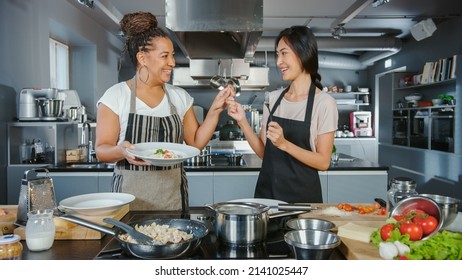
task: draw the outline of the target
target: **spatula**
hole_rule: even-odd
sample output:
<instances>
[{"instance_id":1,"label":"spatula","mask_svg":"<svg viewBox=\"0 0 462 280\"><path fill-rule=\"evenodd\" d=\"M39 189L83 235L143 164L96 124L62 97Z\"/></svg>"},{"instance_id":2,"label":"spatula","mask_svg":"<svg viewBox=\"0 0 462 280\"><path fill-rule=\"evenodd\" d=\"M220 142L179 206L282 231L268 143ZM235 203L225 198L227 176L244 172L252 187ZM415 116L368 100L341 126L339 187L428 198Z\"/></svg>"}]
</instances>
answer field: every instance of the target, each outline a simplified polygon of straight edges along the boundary
<instances>
[{"instance_id":1,"label":"spatula","mask_svg":"<svg viewBox=\"0 0 462 280\"><path fill-rule=\"evenodd\" d=\"M129 234L138 244L147 245L153 245L154 243L153 238L142 233L138 231L134 228L133 227L118 220L117 220L110 218L104 218L103 221L107 223L111 224L123 230Z\"/></svg>"}]
</instances>

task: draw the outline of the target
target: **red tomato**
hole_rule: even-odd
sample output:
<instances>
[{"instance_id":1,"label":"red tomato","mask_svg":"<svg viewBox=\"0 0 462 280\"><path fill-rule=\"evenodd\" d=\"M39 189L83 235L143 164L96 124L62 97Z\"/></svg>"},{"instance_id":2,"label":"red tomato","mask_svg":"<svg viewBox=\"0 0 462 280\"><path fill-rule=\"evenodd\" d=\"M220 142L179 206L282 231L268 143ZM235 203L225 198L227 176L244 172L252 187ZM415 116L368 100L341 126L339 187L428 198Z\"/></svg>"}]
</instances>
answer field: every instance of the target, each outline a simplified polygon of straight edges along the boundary
<instances>
[{"instance_id":1,"label":"red tomato","mask_svg":"<svg viewBox=\"0 0 462 280\"><path fill-rule=\"evenodd\" d=\"M423 231L422 226L421 226L418 224L410 222L404 222L400 224L399 229L401 234L407 234L410 236L410 240L413 241L421 240L423 236Z\"/></svg>"},{"instance_id":2,"label":"red tomato","mask_svg":"<svg viewBox=\"0 0 462 280\"><path fill-rule=\"evenodd\" d=\"M390 237L391 232L394 230L394 224L390 223L388 224L386 224L381 227L380 232L382 240L385 241L389 239Z\"/></svg>"},{"instance_id":3,"label":"red tomato","mask_svg":"<svg viewBox=\"0 0 462 280\"><path fill-rule=\"evenodd\" d=\"M428 214L424 211L420 209L413 209L406 211L404 214L405 217L411 218L415 216L416 215L424 215Z\"/></svg>"},{"instance_id":4,"label":"red tomato","mask_svg":"<svg viewBox=\"0 0 462 280\"><path fill-rule=\"evenodd\" d=\"M405 216L401 215L394 215L393 217L396 221L400 222L404 222L407 218Z\"/></svg>"},{"instance_id":5,"label":"red tomato","mask_svg":"<svg viewBox=\"0 0 462 280\"><path fill-rule=\"evenodd\" d=\"M413 219L412 221L415 223L419 224L422 228L424 237L425 236L428 235L435 231L438 226L438 221L434 216L428 215L416 215Z\"/></svg>"}]
</instances>

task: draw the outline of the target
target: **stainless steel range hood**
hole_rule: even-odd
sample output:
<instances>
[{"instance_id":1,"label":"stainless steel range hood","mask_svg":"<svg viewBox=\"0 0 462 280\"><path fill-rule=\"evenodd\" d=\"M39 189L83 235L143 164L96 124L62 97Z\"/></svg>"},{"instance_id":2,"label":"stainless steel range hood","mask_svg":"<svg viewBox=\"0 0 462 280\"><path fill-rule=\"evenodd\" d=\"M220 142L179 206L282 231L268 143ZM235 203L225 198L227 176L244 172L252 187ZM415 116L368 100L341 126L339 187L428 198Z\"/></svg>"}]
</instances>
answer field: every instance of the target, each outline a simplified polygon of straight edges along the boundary
<instances>
[{"instance_id":1,"label":"stainless steel range hood","mask_svg":"<svg viewBox=\"0 0 462 280\"><path fill-rule=\"evenodd\" d=\"M182 51L187 58L192 59L224 59L241 58L251 61L263 31L263 0L197 0L193 1L183 0L165 0L166 6L166 26L172 38Z\"/></svg>"}]
</instances>

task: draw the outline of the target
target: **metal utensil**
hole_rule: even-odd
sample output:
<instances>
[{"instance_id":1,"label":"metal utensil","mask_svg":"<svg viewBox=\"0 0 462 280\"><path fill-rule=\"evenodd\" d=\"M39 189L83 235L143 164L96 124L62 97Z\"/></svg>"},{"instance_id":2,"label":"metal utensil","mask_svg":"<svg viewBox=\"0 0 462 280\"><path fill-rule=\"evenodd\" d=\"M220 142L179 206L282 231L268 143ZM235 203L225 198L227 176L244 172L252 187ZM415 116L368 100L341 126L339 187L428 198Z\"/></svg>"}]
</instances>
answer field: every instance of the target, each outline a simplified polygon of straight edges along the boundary
<instances>
[{"instance_id":1,"label":"metal utensil","mask_svg":"<svg viewBox=\"0 0 462 280\"><path fill-rule=\"evenodd\" d=\"M222 90L226 87L227 84L224 78L218 75L215 76L213 76L210 81L210 85L214 88L215 88L221 91Z\"/></svg>"},{"instance_id":2,"label":"metal utensil","mask_svg":"<svg viewBox=\"0 0 462 280\"><path fill-rule=\"evenodd\" d=\"M269 93L270 92L265 92L264 104L267 108L269 113L269 122L273 121L272 120L272 116L270 108Z\"/></svg>"},{"instance_id":3,"label":"metal utensil","mask_svg":"<svg viewBox=\"0 0 462 280\"><path fill-rule=\"evenodd\" d=\"M280 211L307 211L316 210L316 208L311 206L310 204L302 204L289 203L285 204L280 204L272 206L269 207L273 209L275 208Z\"/></svg>"},{"instance_id":4,"label":"metal utensil","mask_svg":"<svg viewBox=\"0 0 462 280\"><path fill-rule=\"evenodd\" d=\"M228 85L232 86L233 88L234 86L235 92L235 97L239 97L241 92L241 88L239 80L235 78L230 78L228 81Z\"/></svg>"},{"instance_id":5,"label":"metal utensil","mask_svg":"<svg viewBox=\"0 0 462 280\"><path fill-rule=\"evenodd\" d=\"M133 239L135 239L138 244L147 245L155 244L154 243L153 238L142 233L136 230L136 229L129 225L117 220L110 218L104 218L103 221L107 223L111 224L123 230L129 234Z\"/></svg>"}]
</instances>

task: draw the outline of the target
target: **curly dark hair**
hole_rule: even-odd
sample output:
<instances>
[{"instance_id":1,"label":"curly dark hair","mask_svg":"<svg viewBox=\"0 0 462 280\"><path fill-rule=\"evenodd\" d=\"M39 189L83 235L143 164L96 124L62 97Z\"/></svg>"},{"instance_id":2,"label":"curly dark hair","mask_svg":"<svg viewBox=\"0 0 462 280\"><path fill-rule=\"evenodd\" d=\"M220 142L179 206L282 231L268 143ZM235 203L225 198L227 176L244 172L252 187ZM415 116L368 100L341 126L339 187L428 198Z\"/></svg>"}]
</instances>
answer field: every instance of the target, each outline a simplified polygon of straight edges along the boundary
<instances>
[{"instance_id":1,"label":"curly dark hair","mask_svg":"<svg viewBox=\"0 0 462 280\"><path fill-rule=\"evenodd\" d=\"M280 40L284 40L297 55L302 63L302 67L306 72L310 74L312 80L319 89L322 89L321 76L318 71L319 67L318 56L318 51L317 42L315 37L311 29L305 26L292 26L281 31L278 36L275 42L275 50L277 50L277 46Z\"/></svg>"},{"instance_id":2,"label":"curly dark hair","mask_svg":"<svg viewBox=\"0 0 462 280\"><path fill-rule=\"evenodd\" d=\"M122 31L126 39L125 46L123 52L127 52L134 67L136 68L138 63L137 61L136 54L140 51L146 51L148 50L147 46L150 45L152 39L156 37L169 37L165 31L158 27L158 22L155 16L148 12L137 12L135 13L126 14L119 23Z\"/></svg>"}]
</instances>

